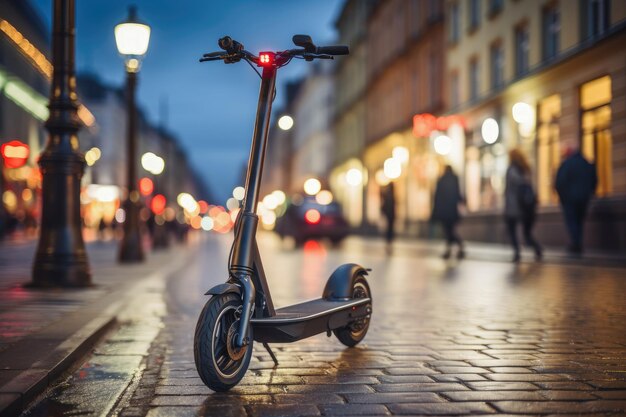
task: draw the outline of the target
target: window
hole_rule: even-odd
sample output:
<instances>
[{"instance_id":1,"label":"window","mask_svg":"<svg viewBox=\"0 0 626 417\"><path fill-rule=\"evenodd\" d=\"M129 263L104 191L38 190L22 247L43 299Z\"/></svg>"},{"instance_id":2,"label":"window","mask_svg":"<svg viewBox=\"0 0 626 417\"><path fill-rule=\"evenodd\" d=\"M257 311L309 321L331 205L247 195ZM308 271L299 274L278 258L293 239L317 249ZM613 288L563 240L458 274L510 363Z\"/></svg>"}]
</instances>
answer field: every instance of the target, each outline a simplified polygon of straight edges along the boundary
<instances>
[{"instance_id":1,"label":"window","mask_svg":"<svg viewBox=\"0 0 626 417\"><path fill-rule=\"evenodd\" d=\"M428 65L429 77L429 106L434 107L441 103L440 102L441 97L440 96L441 85L440 81L441 73L441 69L440 54L435 52L431 53Z\"/></svg>"},{"instance_id":2,"label":"window","mask_svg":"<svg viewBox=\"0 0 626 417\"><path fill-rule=\"evenodd\" d=\"M581 21L582 39L588 39L602 34L610 27L610 0L581 0Z\"/></svg>"},{"instance_id":3,"label":"window","mask_svg":"<svg viewBox=\"0 0 626 417\"><path fill-rule=\"evenodd\" d=\"M502 10L503 6L503 0L489 0L489 14L490 16L494 16L500 12Z\"/></svg>"},{"instance_id":4,"label":"window","mask_svg":"<svg viewBox=\"0 0 626 417\"><path fill-rule=\"evenodd\" d=\"M560 15L557 6L554 6L544 9L543 14L543 59L548 60L557 56L559 51L560 23Z\"/></svg>"},{"instance_id":5,"label":"window","mask_svg":"<svg viewBox=\"0 0 626 417\"><path fill-rule=\"evenodd\" d=\"M468 4L469 11L468 15L469 19L469 31L471 32L475 30L479 27L480 23L480 0L468 0L469 6Z\"/></svg>"},{"instance_id":6,"label":"window","mask_svg":"<svg viewBox=\"0 0 626 417\"><path fill-rule=\"evenodd\" d=\"M428 7L429 8L428 15L429 20L432 22L436 21L440 16L440 7L442 2L439 0L429 0Z\"/></svg>"},{"instance_id":7,"label":"window","mask_svg":"<svg viewBox=\"0 0 626 417\"><path fill-rule=\"evenodd\" d=\"M420 9L420 4L418 0L412 0L410 4L410 12L411 16L410 31L412 36L417 36L421 30Z\"/></svg>"},{"instance_id":8,"label":"window","mask_svg":"<svg viewBox=\"0 0 626 417\"><path fill-rule=\"evenodd\" d=\"M595 163L597 171L598 181L596 192L598 196L605 196L611 193L613 188L612 179L612 161L611 108L612 93L611 88L611 79L608 75L586 83L581 86L580 93L581 123L581 150L584 156L591 162Z\"/></svg>"},{"instance_id":9,"label":"window","mask_svg":"<svg viewBox=\"0 0 626 417\"><path fill-rule=\"evenodd\" d=\"M470 60L469 69L469 92L470 100L475 100L478 98L479 90L479 66L477 57Z\"/></svg>"},{"instance_id":10,"label":"window","mask_svg":"<svg viewBox=\"0 0 626 417\"><path fill-rule=\"evenodd\" d=\"M458 72L454 71L451 75L450 80L450 100L451 108L455 108L460 105L459 76Z\"/></svg>"},{"instance_id":11,"label":"window","mask_svg":"<svg viewBox=\"0 0 626 417\"><path fill-rule=\"evenodd\" d=\"M449 29L450 30L449 35L449 39L450 43L454 44L459 41L459 3L452 3L450 6Z\"/></svg>"},{"instance_id":12,"label":"window","mask_svg":"<svg viewBox=\"0 0 626 417\"><path fill-rule=\"evenodd\" d=\"M516 76L521 76L528 72L529 68L529 33L527 24L519 27L515 31L515 70Z\"/></svg>"},{"instance_id":13,"label":"window","mask_svg":"<svg viewBox=\"0 0 626 417\"><path fill-rule=\"evenodd\" d=\"M497 42L492 45L490 49L491 77L491 88L496 89L500 87L504 84L504 55L503 48L501 42Z\"/></svg>"},{"instance_id":14,"label":"window","mask_svg":"<svg viewBox=\"0 0 626 417\"><path fill-rule=\"evenodd\" d=\"M555 204L559 201L554 188L554 181L560 162L560 130L559 119L561 115L561 99L560 95L556 94L545 98L539 101L537 135L537 157L538 161L537 168L538 187L537 188L538 198L540 205Z\"/></svg>"}]
</instances>

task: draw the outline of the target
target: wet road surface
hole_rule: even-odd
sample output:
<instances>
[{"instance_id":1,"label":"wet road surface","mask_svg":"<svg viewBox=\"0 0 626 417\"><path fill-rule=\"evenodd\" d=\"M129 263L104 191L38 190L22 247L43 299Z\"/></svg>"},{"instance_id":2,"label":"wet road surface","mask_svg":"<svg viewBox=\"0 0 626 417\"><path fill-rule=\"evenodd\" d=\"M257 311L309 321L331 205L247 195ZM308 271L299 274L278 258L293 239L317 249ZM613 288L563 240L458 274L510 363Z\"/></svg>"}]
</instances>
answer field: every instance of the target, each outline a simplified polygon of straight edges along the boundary
<instances>
[{"instance_id":1,"label":"wet road surface","mask_svg":"<svg viewBox=\"0 0 626 417\"><path fill-rule=\"evenodd\" d=\"M358 347L348 350L335 339L321 335L292 344L272 345L280 363L277 369L262 346L256 344L249 371L239 386L225 394L212 393L198 378L193 360L193 332L199 312L207 298L202 294L210 287L225 280L229 240L220 236L206 240L200 257L174 277L154 284L128 313L119 332L111 336L84 365L32 411L30 415L211 416L415 415L521 414L526 415L579 414L626 415L626 273L625 269L525 263L519 265L470 259L449 262L405 247L388 257L380 241L351 238L338 250L309 241L303 250L292 250L269 235L259 239L267 277L276 307L320 296L328 275L341 263L356 262L373 269L369 280L374 300L374 312L368 335Z\"/></svg>"}]
</instances>

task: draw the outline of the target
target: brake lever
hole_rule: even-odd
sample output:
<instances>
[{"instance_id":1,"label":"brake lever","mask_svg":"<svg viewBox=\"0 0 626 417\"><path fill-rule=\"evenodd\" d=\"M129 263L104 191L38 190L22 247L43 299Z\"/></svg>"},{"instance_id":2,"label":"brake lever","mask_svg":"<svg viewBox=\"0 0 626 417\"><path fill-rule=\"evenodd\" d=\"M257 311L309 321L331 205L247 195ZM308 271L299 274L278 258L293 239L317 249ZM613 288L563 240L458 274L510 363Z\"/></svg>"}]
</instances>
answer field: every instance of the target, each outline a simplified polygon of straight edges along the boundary
<instances>
[{"instance_id":1,"label":"brake lever","mask_svg":"<svg viewBox=\"0 0 626 417\"><path fill-rule=\"evenodd\" d=\"M224 59L224 56L222 55L223 56L206 57L206 56L199 59L199 62L203 62L220 60Z\"/></svg>"},{"instance_id":2,"label":"brake lever","mask_svg":"<svg viewBox=\"0 0 626 417\"><path fill-rule=\"evenodd\" d=\"M311 61L315 59L334 59L334 56L325 54L306 53L301 56L307 61Z\"/></svg>"}]
</instances>

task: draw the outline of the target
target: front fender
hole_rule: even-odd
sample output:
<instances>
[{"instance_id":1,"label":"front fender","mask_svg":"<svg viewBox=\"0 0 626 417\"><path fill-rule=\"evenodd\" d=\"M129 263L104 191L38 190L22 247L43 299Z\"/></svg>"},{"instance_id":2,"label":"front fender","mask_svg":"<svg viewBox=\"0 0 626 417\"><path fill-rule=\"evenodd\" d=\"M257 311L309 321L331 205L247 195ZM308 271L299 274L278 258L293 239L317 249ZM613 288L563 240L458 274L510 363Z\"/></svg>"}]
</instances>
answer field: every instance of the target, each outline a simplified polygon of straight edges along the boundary
<instances>
[{"instance_id":1,"label":"front fender","mask_svg":"<svg viewBox=\"0 0 626 417\"><path fill-rule=\"evenodd\" d=\"M219 295L227 293L235 293L241 296L241 291L240 287L234 284L230 283L224 283L215 286L208 290L204 295Z\"/></svg>"},{"instance_id":2,"label":"front fender","mask_svg":"<svg viewBox=\"0 0 626 417\"><path fill-rule=\"evenodd\" d=\"M323 299L343 299L352 297L352 290L354 282L360 275L368 275L368 270L357 264L351 263L339 266L332 274L329 278L324 289L323 294Z\"/></svg>"}]
</instances>

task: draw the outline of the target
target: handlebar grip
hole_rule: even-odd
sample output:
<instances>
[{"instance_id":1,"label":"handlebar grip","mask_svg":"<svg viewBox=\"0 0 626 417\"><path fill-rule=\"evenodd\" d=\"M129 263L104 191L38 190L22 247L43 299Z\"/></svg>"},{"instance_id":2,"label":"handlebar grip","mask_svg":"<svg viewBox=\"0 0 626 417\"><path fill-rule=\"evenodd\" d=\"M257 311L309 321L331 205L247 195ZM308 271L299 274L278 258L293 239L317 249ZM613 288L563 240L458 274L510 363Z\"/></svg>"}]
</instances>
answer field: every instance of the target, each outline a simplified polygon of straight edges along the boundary
<instances>
[{"instance_id":1,"label":"handlebar grip","mask_svg":"<svg viewBox=\"0 0 626 417\"><path fill-rule=\"evenodd\" d=\"M233 39L228 36L224 36L224 37L219 39L218 42L219 47L224 50L231 54L241 52L244 48L243 44Z\"/></svg>"},{"instance_id":2,"label":"handlebar grip","mask_svg":"<svg viewBox=\"0 0 626 417\"><path fill-rule=\"evenodd\" d=\"M221 49L226 50L230 49L232 47L233 41L229 36L224 36L218 40L218 45Z\"/></svg>"},{"instance_id":3,"label":"handlebar grip","mask_svg":"<svg viewBox=\"0 0 626 417\"><path fill-rule=\"evenodd\" d=\"M338 45L334 46L325 46L317 47L316 53L318 54L339 55L348 55L349 53L349 47L344 45Z\"/></svg>"}]
</instances>

